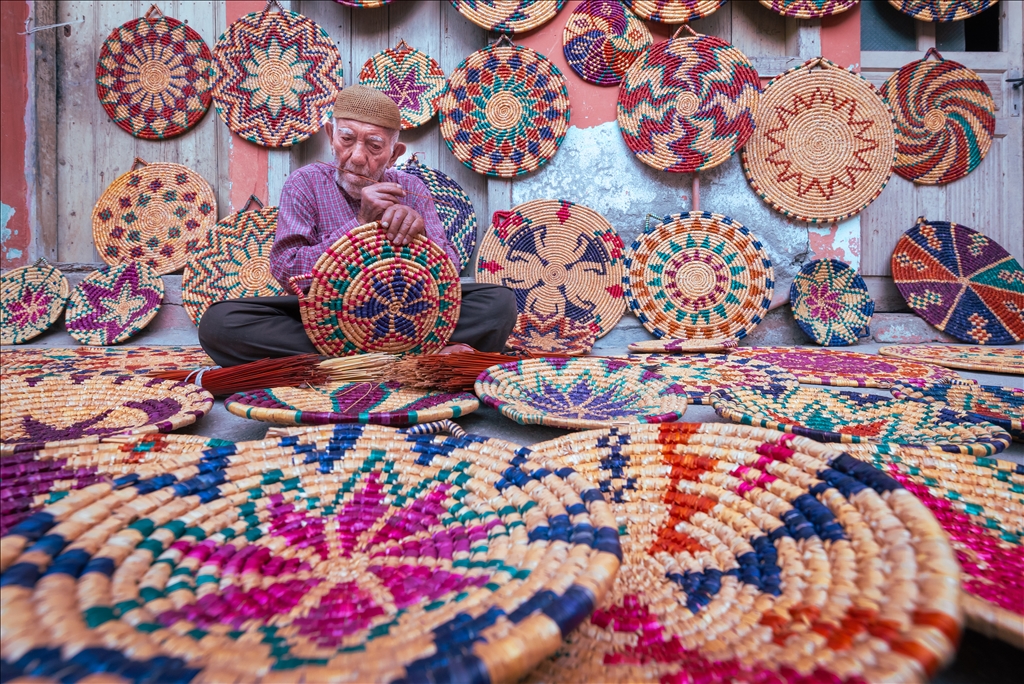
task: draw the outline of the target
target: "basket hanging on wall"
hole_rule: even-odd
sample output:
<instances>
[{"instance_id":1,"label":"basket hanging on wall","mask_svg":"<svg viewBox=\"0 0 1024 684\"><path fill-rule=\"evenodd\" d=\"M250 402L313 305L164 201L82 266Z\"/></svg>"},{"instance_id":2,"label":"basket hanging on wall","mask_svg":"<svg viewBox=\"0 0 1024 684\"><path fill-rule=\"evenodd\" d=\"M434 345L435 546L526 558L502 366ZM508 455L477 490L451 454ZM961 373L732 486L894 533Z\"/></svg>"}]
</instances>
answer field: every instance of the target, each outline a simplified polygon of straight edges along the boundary
<instances>
[{"instance_id":1,"label":"basket hanging on wall","mask_svg":"<svg viewBox=\"0 0 1024 684\"><path fill-rule=\"evenodd\" d=\"M347 6L361 8L379 8L391 2L393 0L335 0L339 3Z\"/></svg>"},{"instance_id":2,"label":"basket hanging on wall","mask_svg":"<svg viewBox=\"0 0 1024 684\"><path fill-rule=\"evenodd\" d=\"M395 48L388 48L372 56L363 66L359 76L359 83L387 94L399 107L401 115L401 128L405 130L423 125L433 118L437 110L436 103L447 85L444 72L435 60L425 53L409 46L403 39Z\"/></svg>"},{"instance_id":3,"label":"basket hanging on wall","mask_svg":"<svg viewBox=\"0 0 1024 684\"><path fill-rule=\"evenodd\" d=\"M69 293L68 281L61 271L47 263L45 259L40 259L34 264L14 269L0 276L0 344L18 344L31 340L50 328L64 310Z\"/></svg>"},{"instance_id":4,"label":"basket hanging on wall","mask_svg":"<svg viewBox=\"0 0 1024 684\"><path fill-rule=\"evenodd\" d=\"M566 23L563 32L563 52L570 67L585 81L598 85L618 85L633 62L651 45L653 38L647 26L618 0L584 0L574 9Z\"/></svg>"},{"instance_id":5,"label":"basket hanging on wall","mask_svg":"<svg viewBox=\"0 0 1024 684\"><path fill-rule=\"evenodd\" d=\"M477 243L477 217L470 197L455 180L439 170L428 167L418 160L418 156L414 153L407 162L395 168L415 176L425 184L431 197L435 200L435 207L444 229L448 240L458 254L462 268L466 268L470 263Z\"/></svg>"},{"instance_id":6,"label":"basket hanging on wall","mask_svg":"<svg viewBox=\"0 0 1024 684\"><path fill-rule=\"evenodd\" d=\"M978 14L996 4L999 0L889 0L890 4L901 12L921 21L934 22L946 22L959 21Z\"/></svg>"},{"instance_id":7,"label":"basket hanging on wall","mask_svg":"<svg viewBox=\"0 0 1024 684\"><path fill-rule=\"evenodd\" d=\"M825 346L843 346L856 344L859 338L870 337L870 323L875 306L862 276L848 264L834 259L812 260L803 266L792 282L790 290L790 302L793 315L801 329L816 343Z\"/></svg>"},{"instance_id":8,"label":"basket hanging on wall","mask_svg":"<svg viewBox=\"0 0 1024 684\"><path fill-rule=\"evenodd\" d=\"M516 34L533 30L552 20L565 4L566 0L450 0L451 4L465 17L478 26L497 33Z\"/></svg>"},{"instance_id":9,"label":"basket hanging on wall","mask_svg":"<svg viewBox=\"0 0 1024 684\"><path fill-rule=\"evenodd\" d=\"M660 23L671 24L687 23L708 16L725 4L726 0L624 0L625 5L643 19Z\"/></svg>"},{"instance_id":10,"label":"basket hanging on wall","mask_svg":"<svg viewBox=\"0 0 1024 684\"><path fill-rule=\"evenodd\" d=\"M783 16L800 19L806 19L830 16L844 12L855 6L859 0L760 0L761 4L771 10Z\"/></svg>"},{"instance_id":11,"label":"basket hanging on wall","mask_svg":"<svg viewBox=\"0 0 1024 684\"><path fill-rule=\"evenodd\" d=\"M90 274L72 291L68 301L66 316L66 329L70 335L83 344L106 346L119 343L133 336L147 326L158 313L164 296L164 286L162 278L143 262L130 262L113 266L106 266Z\"/></svg>"}]
</instances>

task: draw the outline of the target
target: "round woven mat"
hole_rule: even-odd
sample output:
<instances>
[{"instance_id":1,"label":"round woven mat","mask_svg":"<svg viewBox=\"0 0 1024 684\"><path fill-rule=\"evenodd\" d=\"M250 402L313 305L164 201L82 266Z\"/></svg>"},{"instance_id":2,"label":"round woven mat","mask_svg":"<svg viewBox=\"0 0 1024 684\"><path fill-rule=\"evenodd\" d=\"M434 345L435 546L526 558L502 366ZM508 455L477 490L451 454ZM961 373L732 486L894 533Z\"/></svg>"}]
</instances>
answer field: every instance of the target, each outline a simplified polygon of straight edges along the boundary
<instances>
[{"instance_id":1,"label":"round woven mat","mask_svg":"<svg viewBox=\"0 0 1024 684\"><path fill-rule=\"evenodd\" d=\"M514 291L519 312L547 316L559 314L582 325L597 324L600 338L612 330L626 309L622 286L625 270L623 264L623 242L609 222L600 214L584 206L563 200L534 200L517 206L510 212L496 212L490 229L481 240L476 278L480 282L502 285Z\"/></svg>"},{"instance_id":2,"label":"round woven mat","mask_svg":"<svg viewBox=\"0 0 1024 684\"><path fill-rule=\"evenodd\" d=\"M1003 348L958 346L954 345L893 345L879 348L879 354L888 357L895 357L952 368L985 372L1024 375L1024 348Z\"/></svg>"},{"instance_id":3,"label":"round woven mat","mask_svg":"<svg viewBox=\"0 0 1024 684\"><path fill-rule=\"evenodd\" d=\"M69 284L62 272L41 259L34 264L14 269L0 276L0 344L19 344L35 338L54 324L62 312L69 294Z\"/></svg>"},{"instance_id":4,"label":"round woven mat","mask_svg":"<svg viewBox=\"0 0 1024 684\"><path fill-rule=\"evenodd\" d=\"M446 85L444 72L435 60L425 53L411 47L403 40L394 48L388 48L374 55L363 66L359 76L359 83L385 93L398 105L401 115L401 128L405 130L425 124L437 113L436 102L440 97Z\"/></svg>"},{"instance_id":5,"label":"round woven mat","mask_svg":"<svg viewBox=\"0 0 1024 684\"><path fill-rule=\"evenodd\" d=\"M755 131L741 153L745 175L757 194L776 210L799 221L829 223L843 220L859 213L878 197L891 176L896 150L892 111L873 86L866 80L823 58L815 58L774 78L762 92L755 117Z\"/></svg>"},{"instance_id":6,"label":"round woven mat","mask_svg":"<svg viewBox=\"0 0 1024 684\"><path fill-rule=\"evenodd\" d=\"M760 0L761 4L774 12L787 17L803 19L825 17L844 12L856 5L859 0Z\"/></svg>"},{"instance_id":7,"label":"round woven mat","mask_svg":"<svg viewBox=\"0 0 1024 684\"><path fill-rule=\"evenodd\" d=\"M843 346L856 344L858 339L870 336L870 323L875 306L862 277L848 264L834 259L813 260L803 266L792 282L790 292L790 303L793 314L800 328L816 343L825 346Z\"/></svg>"},{"instance_id":8,"label":"round woven mat","mask_svg":"<svg viewBox=\"0 0 1024 684\"><path fill-rule=\"evenodd\" d=\"M213 85L213 99L219 115L232 132L251 142L270 147L285 147L299 143L318 131L333 110L334 100L344 83L340 54L334 42L324 29L307 17L291 11L272 12L268 10L245 15L230 25L214 47L215 73Z\"/></svg>"},{"instance_id":9,"label":"round woven mat","mask_svg":"<svg viewBox=\"0 0 1024 684\"><path fill-rule=\"evenodd\" d=\"M397 247L390 242L377 222L350 230L327 249L314 266L308 295L300 298L300 312L307 335L323 355L342 356L359 352L430 353L441 350L448 342L458 320L461 304L461 287L458 274L444 250L425 237L419 235L408 245Z\"/></svg>"},{"instance_id":10,"label":"round woven mat","mask_svg":"<svg viewBox=\"0 0 1024 684\"><path fill-rule=\"evenodd\" d=\"M622 558L616 522L597 487L573 470L530 458L530 451L497 439L406 434L380 426L350 426L330 431L315 441L295 437L236 444L233 454L171 470L158 477L77 491L12 528L3 544L4 624L30 656L3 665L14 676L34 666L31 649L46 649L46 663L68 680L126 672L139 681L324 681L345 677L357 682L420 681L515 682L560 646L564 637L586 618L609 590ZM82 643L105 644L87 651L88 658L66 658L61 648ZM34 543L45 532L44 550Z\"/></svg>"},{"instance_id":11,"label":"round woven mat","mask_svg":"<svg viewBox=\"0 0 1024 684\"><path fill-rule=\"evenodd\" d=\"M641 353L664 353L689 354L727 352L737 346L735 340L693 340L664 338L658 340L635 342L628 344L629 351Z\"/></svg>"},{"instance_id":12,"label":"round woven mat","mask_svg":"<svg viewBox=\"0 0 1024 684\"><path fill-rule=\"evenodd\" d=\"M481 373L475 384L475 392L484 403L500 411L502 415L523 425L537 424L563 428L580 429L636 423L657 423L679 420L687 407L686 393L666 377L632 364L625 358L585 358L531 359L494 366Z\"/></svg>"},{"instance_id":13,"label":"round woven mat","mask_svg":"<svg viewBox=\"0 0 1024 684\"><path fill-rule=\"evenodd\" d=\"M554 156L568 131L570 106L566 81L558 69L544 56L527 47L496 44L470 54L450 76L447 89L437 104L441 135L456 158L478 173L497 177L510 178L536 170Z\"/></svg>"},{"instance_id":14,"label":"round woven mat","mask_svg":"<svg viewBox=\"0 0 1024 684\"><path fill-rule=\"evenodd\" d=\"M653 38L648 28L640 19L617 0L584 0L574 9L565 25L562 38L564 55L570 67L585 81L598 85L615 85L621 82L626 72L638 57L652 44Z\"/></svg>"},{"instance_id":15,"label":"round woven mat","mask_svg":"<svg viewBox=\"0 0 1024 684\"><path fill-rule=\"evenodd\" d=\"M449 393L406 387L397 382L380 383L333 383L325 385L299 388L283 387L234 394L225 401L226 408L233 414L248 418L284 425L319 425L335 423L367 423L391 425L407 425L454 418L471 413L479 407L478 399L468 392Z\"/></svg>"},{"instance_id":16,"label":"round woven mat","mask_svg":"<svg viewBox=\"0 0 1024 684\"><path fill-rule=\"evenodd\" d=\"M81 344L100 345L116 344L131 337L147 326L159 311L164 294L164 285L161 277L144 263L130 262L125 264L104 267L90 274L72 291L68 301L65 322L67 332Z\"/></svg>"},{"instance_id":17,"label":"round woven mat","mask_svg":"<svg viewBox=\"0 0 1024 684\"><path fill-rule=\"evenodd\" d=\"M725 4L726 0L623 0L624 4L643 19L661 23L672 24L687 23L708 16Z\"/></svg>"},{"instance_id":18,"label":"round woven mat","mask_svg":"<svg viewBox=\"0 0 1024 684\"><path fill-rule=\"evenodd\" d=\"M771 385L795 386L799 383L793 374L783 369L761 361L743 358L735 359L725 355L709 355L677 356L658 354L629 357L632 363L663 376L678 386L686 395L689 403L695 405L710 405L709 395L717 389Z\"/></svg>"},{"instance_id":19,"label":"round woven mat","mask_svg":"<svg viewBox=\"0 0 1024 684\"><path fill-rule=\"evenodd\" d=\"M959 21L975 15L996 4L999 0L889 0L890 4L901 12L921 21L938 22L946 22Z\"/></svg>"},{"instance_id":20,"label":"round woven mat","mask_svg":"<svg viewBox=\"0 0 1024 684\"><path fill-rule=\"evenodd\" d=\"M565 4L566 0L450 0L451 4L465 17L478 26L494 32L510 34L523 33L539 27L553 19Z\"/></svg>"},{"instance_id":21,"label":"round woven mat","mask_svg":"<svg viewBox=\"0 0 1024 684\"><path fill-rule=\"evenodd\" d=\"M214 365L213 361L199 346L117 347L86 347L67 348L43 347L0 350L0 374L7 375L39 376L48 375L85 375L92 374L115 375L138 375L163 371L170 371Z\"/></svg>"},{"instance_id":22,"label":"round woven mat","mask_svg":"<svg viewBox=\"0 0 1024 684\"><path fill-rule=\"evenodd\" d=\"M470 264L477 243L477 218L471 199L458 183L441 171L426 166L419 162L417 157L414 153L405 164L397 166L398 170L411 174L423 181L435 203L435 207L449 242L455 249L464 268Z\"/></svg>"},{"instance_id":23,"label":"round woven mat","mask_svg":"<svg viewBox=\"0 0 1024 684\"><path fill-rule=\"evenodd\" d=\"M1001 452L1009 445L1011 438L1002 428L987 422L978 423L965 413L943 405L901 400L851 391L774 385L770 386L716 390L709 399L719 415L735 422L781 430L824 442L892 444L925 448L939 452L963 453L983 456Z\"/></svg>"},{"instance_id":24,"label":"round woven mat","mask_svg":"<svg viewBox=\"0 0 1024 684\"><path fill-rule=\"evenodd\" d=\"M897 240L891 261L893 281L911 309L931 325L965 342L985 345L1013 344L1024 339L1024 269L1003 247L987 236L960 224L938 221L928 221L920 216L918 223Z\"/></svg>"},{"instance_id":25,"label":"round woven mat","mask_svg":"<svg viewBox=\"0 0 1024 684\"><path fill-rule=\"evenodd\" d=\"M881 86L880 92L895 112L897 156L894 172L916 183L930 185L944 184L964 177L976 168L989 151L995 128L995 104L988 86L974 71L957 62L943 59L935 52L938 61L919 60L905 65Z\"/></svg>"},{"instance_id":26,"label":"round woven mat","mask_svg":"<svg viewBox=\"0 0 1024 684\"><path fill-rule=\"evenodd\" d=\"M207 232L217 222L217 206L213 190L207 181L187 167L172 163L146 163L136 158L136 163L144 165L119 176L106 188L94 207L92 214L92 231L96 250L105 263L113 265L134 261L144 262L160 276L181 269L205 240Z\"/></svg>"},{"instance_id":27,"label":"round woven mat","mask_svg":"<svg viewBox=\"0 0 1024 684\"><path fill-rule=\"evenodd\" d=\"M982 385L974 381L961 380L948 384L931 383L924 385L905 383L897 383L890 390L896 398L945 404L957 410L965 412L983 421L988 421L1006 430L1014 440L1024 442L1024 389L991 385Z\"/></svg>"},{"instance_id":28,"label":"round woven mat","mask_svg":"<svg viewBox=\"0 0 1024 684\"><path fill-rule=\"evenodd\" d=\"M584 323L568 317L562 313L540 314L524 312L518 315L516 325L506 342L506 348L515 352L536 354L555 353L573 356L585 356L591 352L598 336L599 328L596 322Z\"/></svg>"},{"instance_id":29,"label":"round woven mat","mask_svg":"<svg viewBox=\"0 0 1024 684\"><path fill-rule=\"evenodd\" d=\"M661 221L648 226L633 244L626 260L628 295L628 304L645 328L658 337L711 340L741 339L751 332L766 314L774 292L774 271L768 254L747 228L727 216L705 212L691 212L667 216Z\"/></svg>"},{"instance_id":30,"label":"round woven mat","mask_svg":"<svg viewBox=\"0 0 1024 684\"><path fill-rule=\"evenodd\" d=\"M799 381L803 383L851 387L889 388L894 383L906 380L930 382L946 382L960 377L957 373L921 360L885 358L870 354L827 349L780 347L742 347L731 352L729 357L754 359L774 365L794 373Z\"/></svg>"},{"instance_id":31,"label":"round woven mat","mask_svg":"<svg viewBox=\"0 0 1024 684\"><path fill-rule=\"evenodd\" d=\"M953 658L962 624L958 603L959 573L949 542L928 510L889 476L826 445L768 430L732 424L640 425L578 433L535 445L536 453L564 462L597 483L610 497L620 531L624 562L606 599L529 681L538 682L923 682Z\"/></svg>"},{"instance_id":32,"label":"round woven mat","mask_svg":"<svg viewBox=\"0 0 1024 684\"><path fill-rule=\"evenodd\" d=\"M271 274L269 257L275 239L278 216L278 207L265 207L252 211L241 211L222 220L209 233L204 245L195 254L186 266L182 278L182 302L186 311L197 326L210 304L222 301L250 297L283 295L285 291Z\"/></svg>"},{"instance_id":33,"label":"round woven mat","mask_svg":"<svg viewBox=\"0 0 1024 684\"><path fill-rule=\"evenodd\" d=\"M381 7L391 2L393 0L335 0L341 4L353 7L368 8L376 8Z\"/></svg>"},{"instance_id":34,"label":"round woven mat","mask_svg":"<svg viewBox=\"0 0 1024 684\"><path fill-rule=\"evenodd\" d=\"M200 34L185 23L162 15L154 4L145 17L130 20L112 31L102 46L96 68L96 88L101 105L113 122L133 136L148 139L165 139L181 134L195 126L207 112L211 99L212 54Z\"/></svg>"},{"instance_id":35,"label":"round woven mat","mask_svg":"<svg viewBox=\"0 0 1024 684\"><path fill-rule=\"evenodd\" d=\"M0 418L0 441L7 445L19 445L19 449L38 448L57 442L85 437L165 432L192 424L212 408L213 396L196 385L143 377L92 375L88 377L73 377L49 375L37 380L3 374L0 378L5 407Z\"/></svg>"},{"instance_id":36,"label":"round woven mat","mask_svg":"<svg viewBox=\"0 0 1024 684\"><path fill-rule=\"evenodd\" d=\"M690 173L715 167L729 159L754 133L754 119L760 93L760 81L757 73L744 54L725 41L714 36L695 34L689 37L676 38L654 44L637 59L624 77L618 95L616 120L628 148L644 163L659 170L680 173Z\"/></svg>"}]
</instances>

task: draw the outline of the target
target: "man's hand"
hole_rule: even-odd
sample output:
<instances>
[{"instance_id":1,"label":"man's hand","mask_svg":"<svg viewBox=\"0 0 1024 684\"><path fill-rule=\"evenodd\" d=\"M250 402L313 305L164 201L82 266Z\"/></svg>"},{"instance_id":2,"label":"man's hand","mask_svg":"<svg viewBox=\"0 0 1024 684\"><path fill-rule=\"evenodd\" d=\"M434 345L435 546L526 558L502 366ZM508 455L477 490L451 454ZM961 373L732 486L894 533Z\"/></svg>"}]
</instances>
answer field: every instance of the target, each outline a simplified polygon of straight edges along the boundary
<instances>
[{"instance_id":1,"label":"man's hand","mask_svg":"<svg viewBox=\"0 0 1024 684\"><path fill-rule=\"evenodd\" d=\"M395 245L401 246L411 243L414 238L425 233L425 222L421 215L414 209L405 205L393 204L385 210L380 220L387 233L388 239Z\"/></svg>"},{"instance_id":2,"label":"man's hand","mask_svg":"<svg viewBox=\"0 0 1024 684\"><path fill-rule=\"evenodd\" d=\"M381 220L386 210L396 205L399 200L406 195L404 189L397 183L383 182L385 183L377 183L363 187L361 191L361 203L357 219L364 224Z\"/></svg>"}]
</instances>

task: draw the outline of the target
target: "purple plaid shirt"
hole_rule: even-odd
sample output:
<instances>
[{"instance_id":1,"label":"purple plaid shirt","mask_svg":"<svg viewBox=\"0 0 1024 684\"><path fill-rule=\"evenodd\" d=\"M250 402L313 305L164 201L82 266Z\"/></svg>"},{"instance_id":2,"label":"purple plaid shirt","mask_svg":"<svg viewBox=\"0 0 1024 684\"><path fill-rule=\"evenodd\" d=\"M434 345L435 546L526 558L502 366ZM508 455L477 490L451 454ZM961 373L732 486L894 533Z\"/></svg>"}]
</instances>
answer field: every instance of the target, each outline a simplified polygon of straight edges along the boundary
<instances>
[{"instance_id":1,"label":"purple plaid shirt","mask_svg":"<svg viewBox=\"0 0 1024 684\"><path fill-rule=\"evenodd\" d=\"M318 258L342 235L361 224L357 217L361 203L348 197L337 184L335 170L332 166L314 163L298 169L288 177L281 194L275 241L269 257L271 273L288 293L293 293L288 281L292 276L310 274ZM400 202L414 209L424 218L426 237L444 249L457 269L461 270L459 257L447 238L434 204L424 183L415 176L391 168L386 171L382 182L399 183L409 194Z\"/></svg>"}]
</instances>

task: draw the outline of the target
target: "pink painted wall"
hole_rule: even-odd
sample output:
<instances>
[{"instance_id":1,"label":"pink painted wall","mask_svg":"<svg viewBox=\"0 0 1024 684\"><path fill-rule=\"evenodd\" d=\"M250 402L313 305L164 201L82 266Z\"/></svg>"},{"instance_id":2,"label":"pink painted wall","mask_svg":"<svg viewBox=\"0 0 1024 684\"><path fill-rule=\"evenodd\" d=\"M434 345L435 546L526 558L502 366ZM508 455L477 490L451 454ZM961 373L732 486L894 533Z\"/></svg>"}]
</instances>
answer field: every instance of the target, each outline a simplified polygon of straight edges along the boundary
<instances>
[{"instance_id":1,"label":"pink painted wall","mask_svg":"<svg viewBox=\"0 0 1024 684\"><path fill-rule=\"evenodd\" d=\"M28 85L27 37L16 34L25 31L31 5L26 1L5 1L0 4L0 111L0 204L0 267L7 268L24 265L29 262L32 239L30 221L30 197L25 170L28 134L26 130L26 111L29 99Z\"/></svg>"},{"instance_id":2,"label":"pink painted wall","mask_svg":"<svg viewBox=\"0 0 1024 684\"><path fill-rule=\"evenodd\" d=\"M220 209L220 214L225 215L238 211L245 205L252 194L266 201L268 194L268 152L266 148L247 141L236 135L232 135L229 159L229 175L231 184L230 197L230 207ZM266 5L265 0L226 0L226 23L230 24L248 13L262 11Z\"/></svg>"},{"instance_id":3,"label":"pink painted wall","mask_svg":"<svg viewBox=\"0 0 1024 684\"><path fill-rule=\"evenodd\" d=\"M821 41L823 56L843 67L855 66L859 73L860 47L860 4L842 13L821 19Z\"/></svg>"}]
</instances>

